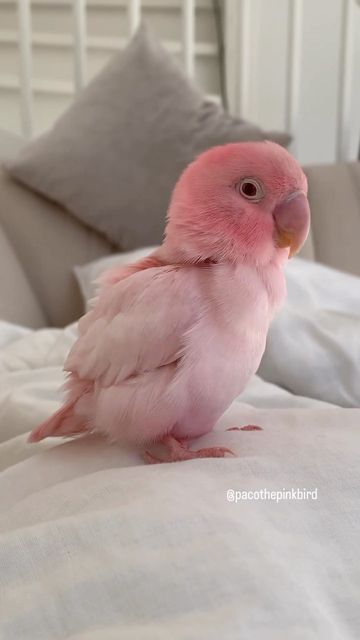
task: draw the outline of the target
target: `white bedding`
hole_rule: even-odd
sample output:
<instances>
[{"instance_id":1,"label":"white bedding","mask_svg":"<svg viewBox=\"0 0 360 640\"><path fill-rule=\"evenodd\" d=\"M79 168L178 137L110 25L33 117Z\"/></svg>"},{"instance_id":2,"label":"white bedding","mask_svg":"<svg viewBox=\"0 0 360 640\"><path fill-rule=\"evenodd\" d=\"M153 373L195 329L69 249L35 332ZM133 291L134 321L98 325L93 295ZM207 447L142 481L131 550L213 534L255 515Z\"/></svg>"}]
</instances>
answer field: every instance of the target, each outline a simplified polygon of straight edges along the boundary
<instances>
[{"instance_id":1,"label":"white bedding","mask_svg":"<svg viewBox=\"0 0 360 640\"><path fill-rule=\"evenodd\" d=\"M26 445L26 433L58 406L62 362L75 336L75 329L32 331L0 323L0 638L7 640L77 639L90 640L193 639L358 640L360 624L359 489L360 409L345 409L311 399L298 397L257 378L217 425L217 431L197 441L195 447L221 443L234 449L239 457L220 460L202 460L168 465L144 466L137 451L111 447L96 437L65 442L52 439L38 445ZM236 503L227 501L227 489L281 491L285 488L317 490L317 500L241 500ZM264 430L223 432L229 426L259 423Z\"/></svg>"}]
</instances>

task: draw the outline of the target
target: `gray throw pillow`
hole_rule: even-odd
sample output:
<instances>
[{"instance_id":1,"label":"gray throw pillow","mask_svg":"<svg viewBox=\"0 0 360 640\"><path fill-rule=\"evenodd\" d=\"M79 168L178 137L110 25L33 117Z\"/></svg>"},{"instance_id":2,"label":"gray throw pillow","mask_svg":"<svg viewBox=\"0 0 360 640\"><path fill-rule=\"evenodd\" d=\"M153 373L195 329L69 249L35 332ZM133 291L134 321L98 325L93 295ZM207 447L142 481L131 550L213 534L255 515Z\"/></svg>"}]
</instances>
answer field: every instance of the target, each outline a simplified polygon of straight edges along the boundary
<instances>
[{"instance_id":1,"label":"gray throw pillow","mask_svg":"<svg viewBox=\"0 0 360 640\"><path fill-rule=\"evenodd\" d=\"M225 114L222 109L210 102L192 85L171 55L148 32L146 28L141 27L126 50L117 54L92 82L78 95L70 107L47 133L31 142L8 167L12 176L34 190L59 203L88 225L105 234L114 244L126 250L161 241L167 207L173 186L182 170L197 154L214 145L235 141L271 138L286 144L290 138L284 134L268 135L258 127Z\"/></svg>"}]
</instances>

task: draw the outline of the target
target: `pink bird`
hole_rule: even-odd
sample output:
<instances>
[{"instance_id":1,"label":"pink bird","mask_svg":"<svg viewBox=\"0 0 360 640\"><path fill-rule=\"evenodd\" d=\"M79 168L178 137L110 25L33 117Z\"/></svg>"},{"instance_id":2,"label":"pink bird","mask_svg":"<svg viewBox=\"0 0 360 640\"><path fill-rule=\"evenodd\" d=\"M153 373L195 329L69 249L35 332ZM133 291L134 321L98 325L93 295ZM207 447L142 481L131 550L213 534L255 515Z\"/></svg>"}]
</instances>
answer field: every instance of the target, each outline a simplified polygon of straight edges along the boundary
<instances>
[{"instance_id":1,"label":"pink bird","mask_svg":"<svg viewBox=\"0 0 360 640\"><path fill-rule=\"evenodd\" d=\"M298 163L284 148L270 142L228 144L207 150L186 168L175 187L169 207L165 237L161 247L146 258L128 267L117 267L104 274L99 294L94 306L79 322L79 336L64 365L68 374L66 402L58 411L30 434L30 443L51 436L73 436L90 432L102 433L110 440L144 445L161 441L166 446L166 457L160 459L146 452L147 462L177 461L201 457L222 457L231 451L221 446L191 451L186 440L208 433L231 403L241 392L257 369L264 351L269 324L284 298L286 291L283 263L302 246L308 234L310 218L306 178Z\"/></svg>"}]
</instances>

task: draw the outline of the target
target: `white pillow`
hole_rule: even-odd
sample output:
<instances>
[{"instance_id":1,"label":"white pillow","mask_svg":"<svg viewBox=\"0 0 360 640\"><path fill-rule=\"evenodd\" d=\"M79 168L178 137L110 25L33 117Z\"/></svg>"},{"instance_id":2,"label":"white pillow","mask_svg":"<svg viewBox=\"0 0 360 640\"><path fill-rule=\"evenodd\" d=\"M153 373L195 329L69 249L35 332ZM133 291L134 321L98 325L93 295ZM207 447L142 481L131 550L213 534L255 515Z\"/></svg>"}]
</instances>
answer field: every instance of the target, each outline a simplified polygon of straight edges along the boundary
<instances>
[{"instance_id":1,"label":"white pillow","mask_svg":"<svg viewBox=\"0 0 360 640\"><path fill-rule=\"evenodd\" d=\"M95 296L97 288L96 282L102 273L106 270L114 267L117 265L129 265L152 253L157 248L155 246L142 248L128 252L119 253L110 255L81 266L74 266L74 272L83 297L86 308L89 301Z\"/></svg>"},{"instance_id":2,"label":"white pillow","mask_svg":"<svg viewBox=\"0 0 360 640\"><path fill-rule=\"evenodd\" d=\"M290 261L286 266L286 275L288 291L287 301L270 328L266 350L258 374L268 381L279 385L297 395L311 397L347 407L360 406L360 387L359 383L360 363L360 278L316 263L297 258Z\"/></svg>"},{"instance_id":3,"label":"white pillow","mask_svg":"<svg viewBox=\"0 0 360 640\"><path fill-rule=\"evenodd\" d=\"M287 263L285 270L288 290L288 296L283 308L271 326L268 337L266 350L259 371L261 377L288 390L297 395L314 398L347 407L360 406L359 370L360 366L360 278L333 269L317 263L295 258ZM93 298L96 288L95 282L103 271L116 265L132 263L153 251L155 247L110 256L74 269L85 300Z\"/></svg>"}]
</instances>

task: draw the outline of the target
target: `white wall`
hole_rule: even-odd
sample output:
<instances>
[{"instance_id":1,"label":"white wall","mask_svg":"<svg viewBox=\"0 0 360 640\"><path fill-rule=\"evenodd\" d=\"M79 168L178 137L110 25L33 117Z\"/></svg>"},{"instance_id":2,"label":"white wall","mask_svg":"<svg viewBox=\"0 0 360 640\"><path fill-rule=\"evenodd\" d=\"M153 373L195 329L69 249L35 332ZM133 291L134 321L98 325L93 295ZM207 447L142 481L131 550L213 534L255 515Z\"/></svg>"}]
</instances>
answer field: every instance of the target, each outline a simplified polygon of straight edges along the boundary
<instances>
[{"instance_id":1,"label":"white wall","mask_svg":"<svg viewBox=\"0 0 360 640\"><path fill-rule=\"evenodd\" d=\"M356 158L360 137L360 7L355 0L225 0L227 11L228 38L233 40L231 55L228 59L228 72L232 89L231 96L233 110L269 129L275 128L282 129L288 127L287 108L288 99L289 27L289 11L297 5L300 9L298 64L299 80L293 129L295 139L293 150L302 163L332 162L338 157L349 159ZM342 90L344 75L341 64L342 58L341 40L343 13L347 6L351 10L349 35L354 43L348 50L349 56L345 71L349 78L349 112L345 120L344 136L338 153L337 127L339 112L339 96ZM244 69L240 62L245 53L242 44L245 37L248 58Z\"/></svg>"}]
</instances>

